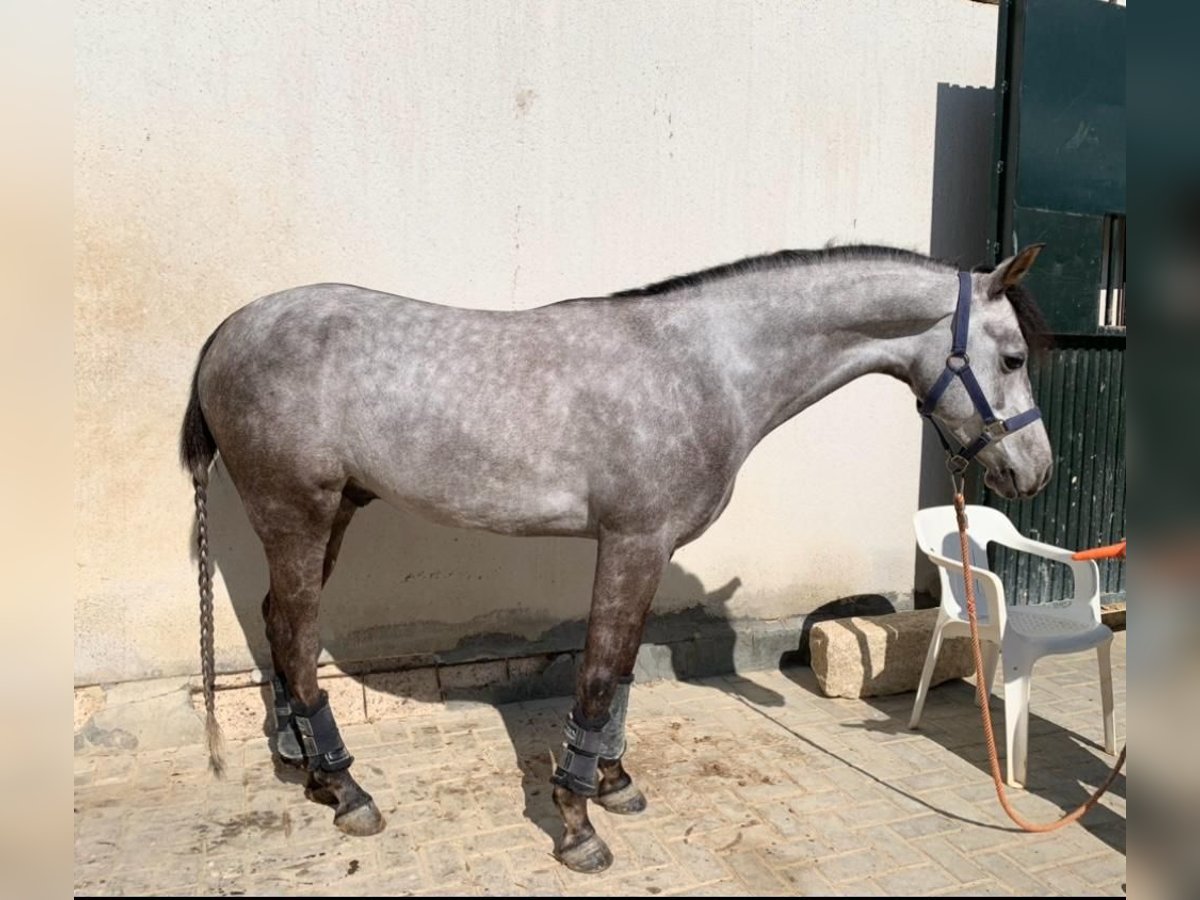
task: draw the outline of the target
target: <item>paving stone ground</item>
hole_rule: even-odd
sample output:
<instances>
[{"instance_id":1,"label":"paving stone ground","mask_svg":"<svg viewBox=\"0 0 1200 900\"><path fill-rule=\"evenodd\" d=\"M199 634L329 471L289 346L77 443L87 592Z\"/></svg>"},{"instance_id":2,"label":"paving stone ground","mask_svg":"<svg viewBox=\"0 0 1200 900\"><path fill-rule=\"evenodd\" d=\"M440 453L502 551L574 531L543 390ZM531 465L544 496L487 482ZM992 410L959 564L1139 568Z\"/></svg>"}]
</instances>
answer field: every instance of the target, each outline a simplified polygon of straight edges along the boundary
<instances>
[{"instance_id":1,"label":"paving stone ground","mask_svg":"<svg viewBox=\"0 0 1200 900\"><path fill-rule=\"evenodd\" d=\"M503 705L427 704L405 716L343 727L358 779L375 797L389 828L376 838L350 839L333 829L330 810L307 801L294 775L275 771L264 738L229 742L229 775L221 782L208 775L201 746L150 752L79 753L75 770L75 889L78 894L253 894L786 895L1120 895L1124 892L1126 832L1125 778L1080 825L1049 835L1025 835L1008 824L994 797L971 686L957 681L932 689L921 731L906 729L913 694L859 701L822 698L809 668L683 682L665 681L634 686L627 763L651 802L642 817L620 818L594 808L592 818L617 860L603 876L577 876L551 856L559 826L548 786L550 747L557 747L569 699ZM1083 654L1039 662L1032 684L1029 789L1014 792L1015 806L1027 816L1045 820L1083 800L1106 772L1095 655ZM1120 633L1113 652L1119 744L1125 739L1125 634ZM1004 706L996 697L992 707L1001 728Z\"/></svg>"}]
</instances>

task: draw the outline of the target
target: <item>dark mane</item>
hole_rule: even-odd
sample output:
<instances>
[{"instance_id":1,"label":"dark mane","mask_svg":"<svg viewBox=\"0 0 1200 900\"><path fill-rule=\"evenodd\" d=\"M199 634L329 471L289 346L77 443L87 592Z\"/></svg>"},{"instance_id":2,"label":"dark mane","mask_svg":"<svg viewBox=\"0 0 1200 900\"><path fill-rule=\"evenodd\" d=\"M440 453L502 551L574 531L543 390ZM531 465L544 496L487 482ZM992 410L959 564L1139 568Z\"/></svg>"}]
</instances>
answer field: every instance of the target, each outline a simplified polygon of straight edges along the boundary
<instances>
[{"instance_id":1,"label":"dark mane","mask_svg":"<svg viewBox=\"0 0 1200 900\"><path fill-rule=\"evenodd\" d=\"M1044 315L1029 289L1020 283L1006 290L1006 296L1014 308L1021 332L1031 350L1038 352L1050 349L1053 343Z\"/></svg>"},{"instance_id":2,"label":"dark mane","mask_svg":"<svg viewBox=\"0 0 1200 900\"><path fill-rule=\"evenodd\" d=\"M872 245L847 245L814 250L783 250L770 254L746 258L738 261L670 278L641 287L613 293L611 297L645 297L658 295L680 289L702 285L731 276L839 259L879 259L898 260L933 267L953 268L952 265L912 251Z\"/></svg>"},{"instance_id":3,"label":"dark mane","mask_svg":"<svg viewBox=\"0 0 1200 900\"><path fill-rule=\"evenodd\" d=\"M873 245L845 245L813 250L782 250L774 253L746 258L733 262L673 277L637 288L620 291L609 295L614 298L631 298L655 296L681 289L698 286L732 276L834 260L896 260L935 268L958 269L954 264L912 251ZM1030 291L1019 283L1008 289L1006 295L1015 312L1020 330L1030 349L1036 351L1048 349L1052 345L1044 316ZM989 273L994 267L975 267L972 272Z\"/></svg>"},{"instance_id":4,"label":"dark mane","mask_svg":"<svg viewBox=\"0 0 1200 900\"><path fill-rule=\"evenodd\" d=\"M1031 352L1036 353L1044 352L1052 348L1053 342L1046 320L1032 293L1024 284L1019 283L1005 290L1005 295L1014 309L1020 331ZM981 267L973 268L974 273L990 273L995 267Z\"/></svg>"}]
</instances>

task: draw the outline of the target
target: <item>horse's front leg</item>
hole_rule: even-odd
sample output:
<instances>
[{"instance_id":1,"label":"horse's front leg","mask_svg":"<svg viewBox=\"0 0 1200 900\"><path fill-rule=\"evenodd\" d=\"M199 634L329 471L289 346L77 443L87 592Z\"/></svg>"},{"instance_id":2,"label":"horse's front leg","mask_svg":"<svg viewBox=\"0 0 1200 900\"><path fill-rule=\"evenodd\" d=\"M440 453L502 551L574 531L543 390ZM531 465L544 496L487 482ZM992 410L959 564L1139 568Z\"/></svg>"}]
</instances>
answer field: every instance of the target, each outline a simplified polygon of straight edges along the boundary
<instances>
[{"instance_id":1,"label":"horse's front leg","mask_svg":"<svg viewBox=\"0 0 1200 900\"><path fill-rule=\"evenodd\" d=\"M586 813L589 797L615 812L632 813L644 810L646 801L622 767L621 760L625 745L624 726L630 680L647 612L671 552L671 543L662 535L627 535L602 531L599 541L596 575L584 659L578 676L575 707L567 723L565 750L552 778L554 800L563 817L565 830L556 855L572 870L590 873L605 870L612 862L612 853L596 833Z\"/></svg>"},{"instance_id":2,"label":"horse's front leg","mask_svg":"<svg viewBox=\"0 0 1200 900\"><path fill-rule=\"evenodd\" d=\"M625 725L631 685L633 681L632 673L619 678L610 709L610 717L604 728L604 745L601 749L598 768L600 781L596 802L612 814L631 815L643 812L648 804L645 797L623 765L623 756L626 748Z\"/></svg>"}]
</instances>

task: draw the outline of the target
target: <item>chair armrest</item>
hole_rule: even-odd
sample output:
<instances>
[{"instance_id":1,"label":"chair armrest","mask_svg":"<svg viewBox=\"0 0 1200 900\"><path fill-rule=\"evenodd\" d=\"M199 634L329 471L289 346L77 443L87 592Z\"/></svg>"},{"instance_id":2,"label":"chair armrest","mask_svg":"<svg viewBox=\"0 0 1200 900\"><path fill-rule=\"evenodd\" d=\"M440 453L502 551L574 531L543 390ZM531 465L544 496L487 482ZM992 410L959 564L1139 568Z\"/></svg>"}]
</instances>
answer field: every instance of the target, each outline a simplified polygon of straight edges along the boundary
<instances>
[{"instance_id":1,"label":"chair armrest","mask_svg":"<svg viewBox=\"0 0 1200 900\"><path fill-rule=\"evenodd\" d=\"M1013 529L1011 533L1007 533L992 539L1011 548L1061 562L1066 563L1073 561L1073 551L1028 538Z\"/></svg>"},{"instance_id":2,"label":"chair armrest","mask_svg":"<svg viewBox=\"0 0 1200 900\"><path fill-rule=\"evenodd\" d=\"M1090 560L1082 561L1074 559L1072 551L1025 537L1014 530L1013 534L997 538L998 542L1018 551L1025 552L1065 564L1071 569L1074 580L1074 599L1087 602L1094 607L1098 618L1100 614L1099 601L1099 573L1097 564Z\"/></svg>"},{"instance_id":3,"label":"chair armrest","mask_svg":"<svg viewBox=\"0 0 1200 900\"><path fill-rule=\"evenodd\" d=\"M986 604L988 613L995 616L994 620L1003 634L1006 618L1006 608L1002 581L994 572L974 566L969 567L977 586L982 587L982 598L977 595L976 599ZM931 551L923 550L926 556L937 565L961 575L963 568L961 560L953 559Z\"/></svg>"}]
</instances>

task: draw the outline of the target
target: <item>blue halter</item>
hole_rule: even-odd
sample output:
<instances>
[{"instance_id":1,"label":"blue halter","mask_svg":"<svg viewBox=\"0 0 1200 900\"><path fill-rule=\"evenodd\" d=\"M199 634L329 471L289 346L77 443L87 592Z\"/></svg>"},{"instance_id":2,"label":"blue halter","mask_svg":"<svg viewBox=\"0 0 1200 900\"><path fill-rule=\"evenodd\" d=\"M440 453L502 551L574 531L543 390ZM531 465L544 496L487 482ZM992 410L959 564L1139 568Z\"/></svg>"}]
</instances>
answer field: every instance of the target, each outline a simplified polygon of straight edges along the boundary
<instances>
[{"instance_id":1,"label":"blue halter","mask_svg":"<svg viewBox=\"0 0 1200 900\"><path fill-rule=\"evenodd\" d=\"M1041 413L1037 406L1006 419L998 418L991 408L970 366L969 356L966 351L972 291L971 276L969 272L958 272L959 290L952 328L952 349L946 361L946 368L925 397L924 401L918 402L918 413L933 423L939 438L948 455L947 466L954 475L961 475L975 457L988 445L1041 418ZM933 419L932 414L942 396L956 377L961 381L983 421L983 430L975 441L955 452L939 424Z\"/></svg>"}]
</instances>

